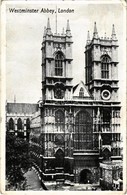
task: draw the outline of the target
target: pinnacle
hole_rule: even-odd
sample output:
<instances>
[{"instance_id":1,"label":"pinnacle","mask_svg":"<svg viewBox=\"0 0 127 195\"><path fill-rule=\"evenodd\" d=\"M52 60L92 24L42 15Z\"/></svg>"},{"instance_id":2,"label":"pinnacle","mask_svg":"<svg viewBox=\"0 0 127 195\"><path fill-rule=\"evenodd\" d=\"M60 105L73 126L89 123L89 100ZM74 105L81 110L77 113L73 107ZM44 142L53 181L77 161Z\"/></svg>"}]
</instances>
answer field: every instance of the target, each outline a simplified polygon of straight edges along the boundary
<instances>
[{"instance_id":1,"label":"pinnacle","mask_svg":"<svg viewBox=\"0 0 127 195\"><path fill-rule=\"evenodd\" d=\"M93 36L94 38L98 38L98 34L97 29L96 22L94 22L94 29Z\"/></svg>"},{"instance_id":2,"label":"pinnacle","mask_svg":"<svg viewBox=\"0 0 127 195\"><path fill-rule=\"evenodd\" d=\"M116 38L115 27L113 23L112 28L112 35L111 36L113 40L114 40L118 39Z\"/></svg>"},{"instance_id":3,"label":"pinnacle","mask_svg":"<svg viewBox=\"0 0 127 195\"><path fill-rule=\"evenodd\" d=\"M68 21L67 19L67 26L66 31L70 31L69 19Z\"/></svg>"},{"instance_id":4,"label":"pinnacle","mask_svg":"<svg viewBox=\"0 0 127 195\"><path fill-rule=\"evenodd\" d=\"M112 28L112 35L115 35L115 27L113 23Z\"/></svg>"},{"instance_id":5,"label":"pinnacle","mask_svg":"<svg viewBox=\"0 0 127 195\"><path fill-rule=\"evenodd\" d=\"M50 21L48 17L47 25L46 34L50 34L51 35L52 34L50 25Z\"/></svg>"},{"instance_id":6,"label":"pinnacle","mask_svg":"<svg viewBox=\"0 0 127 195\"><path fill-rule=\"evenodd\" d=\"M50 25L50 21L48 17L47 25L47 29L51 29Z\"/></svg>"},{"instance_id":7,"label":"pinnacle","mask_svg":"<svg viewBox=\"0 0 127 195\"><path fill-rule=\"evenodd\" d=\"M97 33L96 21L95 23L94 21L94 33Z\"/></svg>"},{"instance_id":8,"label":"pinnacle","mask_svg":"<svg viewBox=\"0 0 127 195\"><path fill-rule=\"evenodd\" d=\"M90 35L89 30L87 36L87 41L90 41Z\"/></svg>"}]
</instances>

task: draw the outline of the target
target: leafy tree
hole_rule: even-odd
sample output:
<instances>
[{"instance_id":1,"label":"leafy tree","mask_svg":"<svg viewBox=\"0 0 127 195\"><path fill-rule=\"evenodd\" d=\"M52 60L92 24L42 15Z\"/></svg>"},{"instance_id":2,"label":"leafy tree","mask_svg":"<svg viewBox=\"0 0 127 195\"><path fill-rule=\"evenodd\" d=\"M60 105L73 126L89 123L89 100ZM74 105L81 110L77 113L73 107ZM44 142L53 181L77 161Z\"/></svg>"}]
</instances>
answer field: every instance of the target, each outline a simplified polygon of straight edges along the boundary
<instances>
[{"instance_id":1,"label":"leafy tree","mask_svg":"<svg viewBox=\"0 0 127 195\"><path fill-rule=\"evenodd\" d=\"M6 135L6 178L9 183L9 185L13 187L15 189L22 189L23 191L23 187L22 186L25 181L24 173L28 171L28 170L31 166L31 162L28 149L29 149L29 143L22 138L19 138L14 135L11 135L11 134L7 132Z\"/></svg>"}]
</instances>

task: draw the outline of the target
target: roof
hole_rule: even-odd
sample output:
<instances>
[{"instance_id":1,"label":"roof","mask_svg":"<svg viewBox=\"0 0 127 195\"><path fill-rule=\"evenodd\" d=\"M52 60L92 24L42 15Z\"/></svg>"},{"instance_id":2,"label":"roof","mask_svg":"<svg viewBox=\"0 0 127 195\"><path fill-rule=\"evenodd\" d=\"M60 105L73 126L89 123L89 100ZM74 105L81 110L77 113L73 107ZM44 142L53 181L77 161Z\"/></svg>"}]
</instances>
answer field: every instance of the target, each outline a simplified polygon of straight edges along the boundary
<instances>
[{"instance_id":1,"label":"roof","mask_svg":"<svg viewBox=\"0 0 127 195\"><path fill-rule=\"evenodd\" d=\"M73 93L75 91L79 84L79 83L73 87Z\"/></svg>"},{"instance_id":2,"label":"roof","mask_svg":"<svg viewBox=\"0 0 127 195\"><path fill-rule=\"evenodd\" d=\"M8 114L11 113L17 113L21 114L24 113L31 114L37 111L39 106L38 104L23 103L7 103L6 109Z\"/></svg>"},{"instance_id":3,"label":"roof","mask_svg":"<svg viewBox=\"0 0 127 195\"><path fill-rule=\"evenodd\" d=\"M73 95L75 96L76 95L77 97L77 93L79 93L80 88L83 87L84 91L84 98L87 97L92 98L91 94L90 93L87 89L83 81L79 81L81 82L79 83L73 87ZM76 91L77 91L77 92L76 93Z\"/></svg>"}]
</instances>

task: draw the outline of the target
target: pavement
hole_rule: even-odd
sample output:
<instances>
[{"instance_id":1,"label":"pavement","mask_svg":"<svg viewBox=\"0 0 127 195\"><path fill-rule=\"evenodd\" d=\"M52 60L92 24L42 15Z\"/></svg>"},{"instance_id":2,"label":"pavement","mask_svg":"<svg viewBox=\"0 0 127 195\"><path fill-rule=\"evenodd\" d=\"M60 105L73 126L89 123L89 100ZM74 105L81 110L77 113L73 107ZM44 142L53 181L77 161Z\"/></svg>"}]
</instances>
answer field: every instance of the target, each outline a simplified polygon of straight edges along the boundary
<instances>
[{"instance_id":1,"label":"pavement","mask_svg":"<svg viewBox=\"0 0 127 195\"><path fill-rule=\"evenodd\" d=\"M72 184L66 183L66 182L62 184L54 182L45 182L45 186L46 186L48 190L55 191L53 190L58 191L56 190L63 191L101 191L101 190L98 184L85 184L71 183Z\"/></svg>"},{"instance_id":2,"label":"pavement","mask_svg":"<svg viewBox=\"0 0 127 195\"><path fill-rule=\"evenodd\" d=\"M101 190L98 184L86 184L70 183L66 183L68 182L62 183L57 183L54 181L52 182L44 182L45 185L49 191L58 191L56 190L63 191L92 191L94 190L99 191ZM40 180L38 175L35 169L34 168L30 170L24 175L26 177L27 185L25 190L34 191L43 191L44 189L42 188Z\"/></svg>"},{"instance_id":3,"label":"pavement","mask_svg":"<svg viewBox=\"0 0 127 195\"><path fill-rule=\"evenodd\" d=\"M27 186L25 190L37 191L42 191L43 189L41 185L41 183L38 176L32 168L31 171L30 169L27 173L26 172L24 176L26 177L27 185Z\"/></svg>"}]
</instances>

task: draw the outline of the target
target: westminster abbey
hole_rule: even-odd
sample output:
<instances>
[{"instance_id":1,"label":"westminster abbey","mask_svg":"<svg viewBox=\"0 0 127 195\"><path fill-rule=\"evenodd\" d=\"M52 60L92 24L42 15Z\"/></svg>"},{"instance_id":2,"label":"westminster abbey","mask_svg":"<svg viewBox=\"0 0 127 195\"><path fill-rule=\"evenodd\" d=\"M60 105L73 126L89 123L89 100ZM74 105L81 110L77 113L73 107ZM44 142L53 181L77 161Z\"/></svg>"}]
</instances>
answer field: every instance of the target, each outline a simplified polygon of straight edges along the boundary
<instances>
[{"instance_id":1,"label":"westminster abbey","mask_svg":"<svg viewBox=\"0 0 127 195\"><path fill-rule=\"evenodd\" d=\"M31 146L31 156L33 160L33 164L43 181L68 181L76 183L99 183L107 189L114 189L116 184L121 185L122 179L122 152L121 143L120 120L120 114L121 106L118 98L119 82L117 73L119 64L117 56L118 54L118 42L113 24L111 37L99 37L96 23L94 23L93 37L90 40L89 31L86 43L84 43L85 51L85 71L84 80L74 86L72 83L73 79L72 75L73 63L72 52L73 42L69 19L67 22L66 31L61 34L57 33L53 33L50 25L50 21L48 18L47 25L44 29L41 51L42 51L42 99L35 105L29 109L30 129L29 141ZM16 131L18 134L18 130L14 128L17 124L15 122L14 116L7 113L7 121L8 129ZM13 129L9 129L9 120L13 121Z\"/></svg>"}]
</instances>

